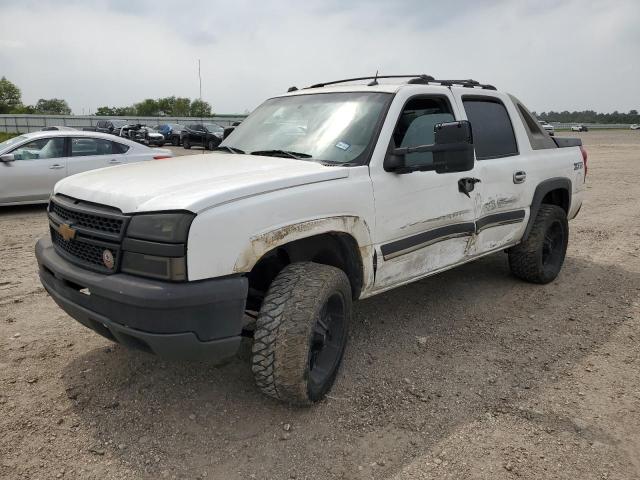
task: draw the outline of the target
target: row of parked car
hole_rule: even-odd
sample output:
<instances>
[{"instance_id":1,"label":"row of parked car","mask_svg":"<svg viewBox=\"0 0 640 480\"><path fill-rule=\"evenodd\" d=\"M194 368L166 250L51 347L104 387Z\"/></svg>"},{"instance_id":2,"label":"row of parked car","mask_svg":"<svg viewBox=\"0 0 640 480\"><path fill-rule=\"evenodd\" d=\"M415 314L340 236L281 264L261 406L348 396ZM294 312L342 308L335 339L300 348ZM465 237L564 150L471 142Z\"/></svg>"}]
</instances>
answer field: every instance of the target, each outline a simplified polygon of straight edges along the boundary
<instances>
[{"instance_id":1,"label":"row of parked car","mask_svg":"<svg viewBox=\"0 0 640 480\"><path fill-rule=\"evenodd\" d=\"M211 151L220 145L226 129L214 123L199 123L187 125L173 124L162 124L151 127L118 119L98 121L95 127L77 129L65 126L48 126L39 131L20 135L0 143L0 206L46 202L56 182L70 175L108 166L169 158L174 155L170 150L158 148L168 142L188 149L194 146L201 146Z\"/></svg>"},{"instance_id":2,"label":"row of parked car","mask_svg":"<svg viewBox=\"0 0 640 480\"><path fill-rule=\"evenodd\" d=\"M209 150L213 150L221 143L224 133L224 127L214 123L197 123L186 125L174 123L160 124L153 126L148 126L140 124L130 124L126 120L114 119L105 119L97 122L95 127L86 128L83 130L93 130L123 137L148 145L162 146L166 143L170 143L175 146L181 145L188 150L193 146L201 146Z\"/></svg>"},{"instance_id":3,"label":"row of parked car","mask_svg":"<svg viewBox=\"0 0 640 480\"><path fill-rule=\"evenodd\" d=\"M96 169L124 164L171 158L173 154L169 149L153 148L126 138L94 131L82 131L68 127L47 127L45 131L22 134L0 143L0 206L41 203L47 201L55 184L59 181L68 176Z\"/></svg>"}]
</instances>

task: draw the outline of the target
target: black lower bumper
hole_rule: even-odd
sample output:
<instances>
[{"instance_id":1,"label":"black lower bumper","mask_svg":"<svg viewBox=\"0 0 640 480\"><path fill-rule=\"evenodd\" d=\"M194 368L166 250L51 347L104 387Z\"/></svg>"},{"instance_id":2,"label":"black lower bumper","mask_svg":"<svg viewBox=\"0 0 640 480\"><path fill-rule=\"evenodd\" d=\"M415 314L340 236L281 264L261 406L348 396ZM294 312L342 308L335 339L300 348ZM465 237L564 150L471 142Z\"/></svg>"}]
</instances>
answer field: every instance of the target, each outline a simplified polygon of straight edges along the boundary
<instances>
[{"instance_id":1,"label":"black lower bumper","mask_svg":"<svg viewBox=\"0 0 640 480\"><path fill-rule=\"evenodd\" d=\"M245 277L230 277L193 282L177 283L162 282L125 274L104 275L79 268L61 257L56 253L49 239L41 239L35 244L41 283L58 305L77 321L110 339L129 347L141 349L167 359L197 359L219 361L233 356L240 345L248 283Z\"/></svg>"}]
</instances>

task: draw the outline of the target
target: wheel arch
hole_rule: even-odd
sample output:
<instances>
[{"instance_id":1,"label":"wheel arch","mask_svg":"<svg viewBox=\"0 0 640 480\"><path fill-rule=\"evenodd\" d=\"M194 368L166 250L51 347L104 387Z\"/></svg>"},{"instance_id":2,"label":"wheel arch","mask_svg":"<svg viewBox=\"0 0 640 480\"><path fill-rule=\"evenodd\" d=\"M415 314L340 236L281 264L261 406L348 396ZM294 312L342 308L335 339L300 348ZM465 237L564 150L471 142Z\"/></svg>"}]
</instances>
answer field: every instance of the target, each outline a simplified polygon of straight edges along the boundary
<instances>
[{"instance_id":1,"label":"wheel arch","mask_svg":"<svg viewBox=\"0 0 640 480\"><path fill-rule=\"evenodd\" d=\"M526 240L530 234L535 219L542 204L552 204L561 207L568 214L571 207L571 199L572 185L571 180L565 177L556 177L541 182L536 188L533 197L530 209L530 213L528 223L523 236L522 241Z\"/></svg>"},{"instance_id":2,"label":"wheel arch","mask_svg":"<svg viewBox=\"0 0 640 480\"><path fill-rule=\"evenodd\" d=\"M249 246L240 255L234 267L235 272L247 274L249 281L249 296L255 299L264 294L273 278L287 265L294 262L309 261L333 266L342 269L350 280L353 299L358 298L364 287L373 281L373 250L367 225L361 218L353 216L341 216L310 220L277 228L251 238Z\"/></svg>"}]
</instances>

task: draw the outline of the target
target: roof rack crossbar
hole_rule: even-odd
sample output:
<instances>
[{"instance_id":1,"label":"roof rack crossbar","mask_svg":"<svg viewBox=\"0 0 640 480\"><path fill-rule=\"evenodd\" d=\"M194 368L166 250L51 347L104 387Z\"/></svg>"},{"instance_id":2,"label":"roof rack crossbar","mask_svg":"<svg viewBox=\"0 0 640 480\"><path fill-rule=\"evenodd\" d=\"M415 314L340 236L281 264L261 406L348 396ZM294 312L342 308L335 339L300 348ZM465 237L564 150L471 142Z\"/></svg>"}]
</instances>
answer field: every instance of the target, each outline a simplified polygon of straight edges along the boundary
<instances>
[{"instance_id":1,"label":"roof rack crossbar","mask_svg":"<svg viewBox=\"0 0 640 480\"><path fill-rule=\"evenodd\" d=\"M434 81L434 83L439 83L444 86L449 86L458 85L469 88L479 87L483 89L496 90L496 88L492 85L486 84L482 84L477 81L472 79L460 80L438 80L440 79Z\"/></svg>"}]
</instances>

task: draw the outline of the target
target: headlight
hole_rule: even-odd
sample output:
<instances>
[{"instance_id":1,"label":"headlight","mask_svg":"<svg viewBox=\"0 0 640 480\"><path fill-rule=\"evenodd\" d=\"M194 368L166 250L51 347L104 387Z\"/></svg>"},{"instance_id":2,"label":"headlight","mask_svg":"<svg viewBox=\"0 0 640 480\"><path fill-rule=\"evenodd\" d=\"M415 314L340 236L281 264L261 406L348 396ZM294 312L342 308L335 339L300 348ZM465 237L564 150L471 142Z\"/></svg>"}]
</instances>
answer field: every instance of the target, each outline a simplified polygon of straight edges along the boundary
<instances>
[{"instance_id":1,"label":"headlight","mask_svg":"<svg viewBox=\"0 0 640 480\"><path fill-rule=\"evenodd\" d=\"M127 237L170 243L186 243L189 227L195 215L188 213L165 213L163 214L142 214L133 216L129 224L127 231Z\"/></svg>"},{"instance_id":2,"label":"headlight","mask_svg":"<svg viewBox=\"0 0 640 480\"><path fill-rule=\"evenodd\" d=\"M163 213L161 214L143 214L133 216L127 229L127 233L123 243L123 254L121 266L122 272L170 281L187 281L186 252L188 233L194 215L190 213Z\"/></svg>"}]
</instances>

